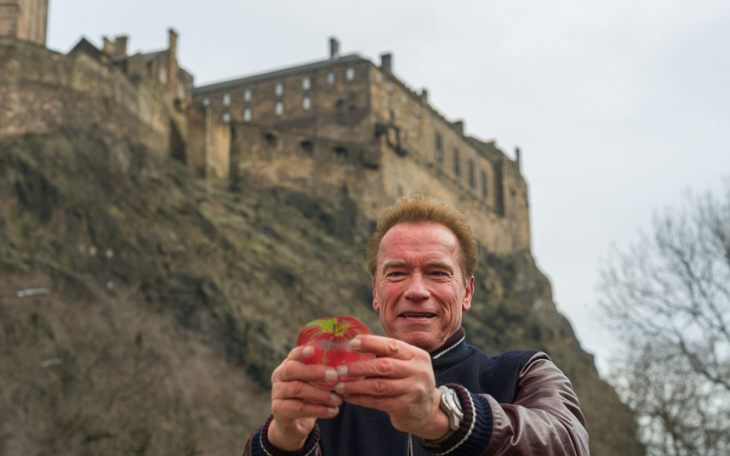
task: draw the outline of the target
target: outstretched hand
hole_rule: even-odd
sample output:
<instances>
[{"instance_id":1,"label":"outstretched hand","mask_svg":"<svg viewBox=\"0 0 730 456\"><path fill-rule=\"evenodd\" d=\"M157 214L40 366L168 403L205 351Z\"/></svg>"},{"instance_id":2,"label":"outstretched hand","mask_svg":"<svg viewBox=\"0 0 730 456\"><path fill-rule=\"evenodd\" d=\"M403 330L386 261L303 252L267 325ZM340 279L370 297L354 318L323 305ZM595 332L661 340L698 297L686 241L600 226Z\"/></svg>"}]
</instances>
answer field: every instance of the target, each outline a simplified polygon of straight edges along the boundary
<instances>
[{"instance_id":1,"label":"outstretched hand","mask_svg":"<svg viewBox=\"0 0 730 456\"><path fill-rule=\"evenodd\" d=\"M426 351L396 339L371 335L361 335L350 341L350 347L353 351L376 354L376 359L360 361L339 367L337 371L339 378L352 377L365 377L364 379L337 383L334 390L347 402L383 411L389 414L392 425L397 429L428 439L439 439L449 432L448 416L439 407L441 392L437 389L430 356Z\"/></svg>"},{"instance_id":2,"label":"outstretched hand","mask_svg":"<svg viewBox=\"0 0 730 456\"><path fill-rule=\"evenodd\" d=\"M313 386L308 382L334 382L338 378L335 370L329 367L320 365L305 365L301 360L314 354L314 348L310 346L300 346L292 350L287 357L272 373L272 412L274 419L269 426L267 438L271 444L284 451L295 451L303 447L309 434L315 425L316 418L333 418L339 411L338 407L342 402L342 398L338 395L326 390Z\"/></svg>"}]
</instances>

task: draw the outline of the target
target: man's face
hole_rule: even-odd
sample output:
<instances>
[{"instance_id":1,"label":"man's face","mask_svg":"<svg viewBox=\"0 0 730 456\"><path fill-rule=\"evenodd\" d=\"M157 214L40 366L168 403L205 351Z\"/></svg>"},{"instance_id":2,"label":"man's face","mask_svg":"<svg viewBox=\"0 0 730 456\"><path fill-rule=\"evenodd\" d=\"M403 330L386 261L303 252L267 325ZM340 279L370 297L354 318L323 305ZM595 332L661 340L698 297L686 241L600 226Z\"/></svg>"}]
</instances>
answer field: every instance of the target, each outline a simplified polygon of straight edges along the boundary
<instances>
[{"instance_id":1,"label":"man's face","mask_svg":"<svg viewBox=\"0 0 730 456\"><path fill-rule=\"evenodd\" d=\"M458 242L454 234L443 225L432 223L402 223L391 228L382 239L378 253L377 271L373 286L374 299L373 308L380 313L381 324L388 336L404 341L430 352L440 347L461 325L462 313L470 308L473 291L473 278L468 278L465 288L459 261L460 255Z\"/></svg>"}]
</instances>

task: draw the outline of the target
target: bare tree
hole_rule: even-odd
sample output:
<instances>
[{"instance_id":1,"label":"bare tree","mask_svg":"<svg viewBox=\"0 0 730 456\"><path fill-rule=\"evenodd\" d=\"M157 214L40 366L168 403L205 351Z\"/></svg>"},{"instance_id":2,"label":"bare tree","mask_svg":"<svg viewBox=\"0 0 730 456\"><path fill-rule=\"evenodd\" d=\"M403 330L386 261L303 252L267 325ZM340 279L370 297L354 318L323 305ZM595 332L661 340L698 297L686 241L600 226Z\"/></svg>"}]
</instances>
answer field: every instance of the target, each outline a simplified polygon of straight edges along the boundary
<instances>
[{"instance_id":1,"label":"bare tree","mask_svg":"<svg viewBox=\"0 0 730 456\"><path fill-rule=\"evenodd\" d=\"M616 251L602 272L600 303L609 324L626 343L614 366L613 382L624 399L635 412L641 429L641 437L651 455L698 455L717 456L730 454L730 180L722 198L707 194L701 197L688 196L681 208L666 211L655 219L653 234L642 236L642 241L625 252Z\"/></svg>"}]
</instances>

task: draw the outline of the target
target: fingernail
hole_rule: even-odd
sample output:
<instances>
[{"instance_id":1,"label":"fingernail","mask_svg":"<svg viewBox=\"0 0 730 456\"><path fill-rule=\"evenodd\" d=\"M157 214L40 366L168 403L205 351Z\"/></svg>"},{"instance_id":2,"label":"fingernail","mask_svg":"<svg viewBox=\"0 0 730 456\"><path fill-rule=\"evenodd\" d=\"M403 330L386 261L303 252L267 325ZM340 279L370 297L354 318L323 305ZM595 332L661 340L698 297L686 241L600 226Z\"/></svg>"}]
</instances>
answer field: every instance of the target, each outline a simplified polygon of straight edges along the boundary
<instances>
[{"instance_id":1,"label":"fingernail","mask_svg":"<svg viewBox=\"0 0 730 456\"><path fill-rule=\"evenodd\" d=\"M338 408L336 407L328 407L327 410L328 414L333 415L337 413L338 412Z\"/></svg>"},{"instance_id":2,"label":"fingernail","mask_svg":"<svg viewBox=\"0 0 730 456\"><path fill-rule=\"evenodd\" d=\"M352 350L356 350L360 349L361 345L361 341L358 339L352 339L354 340L350 341L350 347Z\"/></svg>"},{"instance_id":3,"label":"fingernail","mask_svg":"<svg viewBox=\"0 0 730 456\"><path fill-rule=\"evenodd\" d=\"M332 370L328 370L325 374L325 380L329 382L333 382L338 379L338 374L336 371Z\"/></svg>"},{"instance_id":4,"label":"fingernail","mask_svg":"<svg viewBox=\"0 0 730 456\"><path fill-rule=\"evenodd\" d=\"M337 373L341 379L347 376L347 372L348 370L347 366L341 366L337 368Z\"/></svg>"},{"instance_id":5,"label":"fingernail","mask_svg":"<svg viewBox=\"0 0 730 456\"><path fill-rule=\"evenodd\" d=\"M335 386L335 390L336 392L340 393L345 390L344 389L345 385L344 382L338 382Z\"/></svg>"},{"instance_id":6,"label":"fingernail","mask_svg":"<svg viewBox=\"0 0 730 456\"><path fill-rule=\"evenodd\" d=\"M302 353L304 357L309 357L313 356L314 352L314 348L310 346L308 346L303 349Z\"/></svg>"},{"instance_id":7,"label":"fingernail","mask_svg":"<svg viewBox=\"0 0 730 456\"><path fill-rule=\"evenodd\" d=\"M332 402L336 404L340 404L342 399L341 398L339 395L333 393L331 396L331 402Z\"/></svg>"}]
</instances>

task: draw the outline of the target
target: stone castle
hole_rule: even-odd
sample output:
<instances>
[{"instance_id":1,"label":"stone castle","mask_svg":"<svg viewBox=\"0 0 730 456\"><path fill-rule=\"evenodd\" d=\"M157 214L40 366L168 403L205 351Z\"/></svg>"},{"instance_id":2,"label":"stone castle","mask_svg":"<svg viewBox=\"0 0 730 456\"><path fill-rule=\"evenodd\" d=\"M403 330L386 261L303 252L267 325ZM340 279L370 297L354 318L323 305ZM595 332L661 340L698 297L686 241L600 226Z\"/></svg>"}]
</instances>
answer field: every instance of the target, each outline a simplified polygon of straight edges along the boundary
<instances>
[{"instance_id":1,"label":"stone castle","mask_svg":"<svg viewBox=\"0 0 730 456\"><path fill-rule=\"evenodd\" d=\"M416 93L394 74L393 55L382 54L379 66L357 54L340 55L338 41L332 37L328 59L195 88L193 76L177 62L177 32L170 30L167 50L128 55L126 35L104 40L101 50L84 38L66 55L45 48L48 0L14 0L0 5L0 136L47 131L67 125L87 126L100 123L190 166L214 182L227 182L237 186L282 187L315 197L335 200L346 196L372 221L399 196L417 193L432 195L464 211L482 245L499 254L531 249L527 186L520 170L518 150L514 161L495 145L465 134L463 121L449 121L429 103L426 88Z\"/></svg>"}]
</instances>

